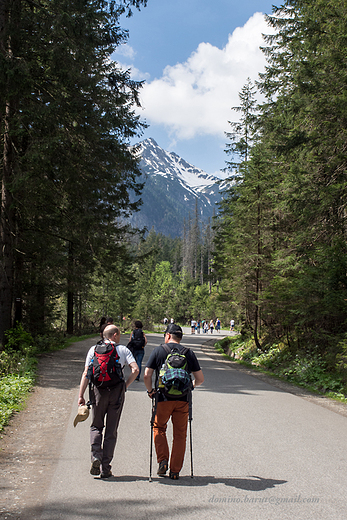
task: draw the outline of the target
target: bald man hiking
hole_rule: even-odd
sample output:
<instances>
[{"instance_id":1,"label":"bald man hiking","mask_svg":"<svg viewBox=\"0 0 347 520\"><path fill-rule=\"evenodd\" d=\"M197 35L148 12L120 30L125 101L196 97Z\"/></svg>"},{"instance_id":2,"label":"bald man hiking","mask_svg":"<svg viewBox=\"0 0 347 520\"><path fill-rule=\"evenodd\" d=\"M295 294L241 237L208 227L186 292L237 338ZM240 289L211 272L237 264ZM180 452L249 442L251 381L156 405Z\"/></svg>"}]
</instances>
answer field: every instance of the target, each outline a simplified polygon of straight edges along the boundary
<instances>
[{"instance_id":1,"label":"bald man hiking","mask_svg":"<svg viewBox=\"0 0 347 520\"><path fill-rule=\"evenodd\" d=\"M90 473L95 476L99 475L103 479L112 477L111 462L113 458L117 437L118 427L123 407L126 390L138 375L139 370L132 353L126 346L119 344L120 338L120 329L114 325L109 325L103 331L104 338L88 351L85 363L85 368L81 378L78 405L85 405L84 393L88 385L91 384L92 423L90 429L91 457L91 466ZM127 380L124 380L123 369L126 363L130 366L131 372ZM105 430L103 435L104 426Z\"/></svg>"}]
</instances>

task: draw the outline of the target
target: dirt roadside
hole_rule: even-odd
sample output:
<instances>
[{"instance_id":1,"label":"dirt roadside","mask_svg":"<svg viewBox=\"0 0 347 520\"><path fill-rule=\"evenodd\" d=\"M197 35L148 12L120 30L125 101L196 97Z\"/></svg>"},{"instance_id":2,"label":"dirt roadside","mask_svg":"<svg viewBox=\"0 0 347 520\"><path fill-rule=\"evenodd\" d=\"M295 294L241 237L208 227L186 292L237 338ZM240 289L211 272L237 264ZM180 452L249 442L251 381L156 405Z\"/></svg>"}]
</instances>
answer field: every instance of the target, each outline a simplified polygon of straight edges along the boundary
<instances>
[{"instance_id":1,"label":"dirt roadside","mask_svg":"<svg viewBox=\"0 0 347 520\"><path fill-rule=\"evenodd\" d=\"M87 350L95 343L95 337L74 344L64 350L42 356L39 363L37 384L29 398L25 409L13 417L9 425L1 435L0 442L0 489L1 495L0 516L1 520L39 520L42 505L50 484L61 449L73 405L77 403L78 387Z\"/></svg>"}]
</instances>

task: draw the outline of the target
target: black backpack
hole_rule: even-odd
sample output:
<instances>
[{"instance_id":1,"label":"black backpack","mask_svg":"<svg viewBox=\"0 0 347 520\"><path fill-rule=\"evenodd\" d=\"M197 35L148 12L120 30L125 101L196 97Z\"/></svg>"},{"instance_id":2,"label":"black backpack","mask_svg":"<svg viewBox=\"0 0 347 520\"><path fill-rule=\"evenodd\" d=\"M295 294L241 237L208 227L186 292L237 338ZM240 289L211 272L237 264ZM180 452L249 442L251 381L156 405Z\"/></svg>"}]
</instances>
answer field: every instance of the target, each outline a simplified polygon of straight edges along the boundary
<instances>
[{"instance_id":1,"label":"black backpack","mask_svg":"<svg viewBox=\"0 0 347 520\"><path fill-rule=\"evenodd\" d=\"M93 359L88 371L88 377L93 385L99 389L111 388L118 385L119 383L124 381L123 373L118 352L115 344L101 340L96 344Z\"/></svg>"},{"instance_id":2,"label":"black backpack","mask_svg":"<svg viewBox=\"0 0 347 520\"><path fill-rule=\"evenodd\" d=\"M133 353L136 351L140 351L144 348L145 344L145 338L142 329L135 329L133 332L131 341L128 343L127 348Z\"/></svg>"},{"instance_id":3,"label":"black backpack","mask_svg":"<svg viewBox=\"0 0 347 520\"><path fill-rule=\"evenodd\" d=\"M171 350L168 345L164 344L162 346L167 354L166 359L159 372L159 384L158 382L159 389L166 398L170 400L176 400L187 395L193 388L193 387L190 375L188 371L188 363L186 358L186 354L190 350L187 348L180 349L174 346Z\"/></svg>"}]
</instances>

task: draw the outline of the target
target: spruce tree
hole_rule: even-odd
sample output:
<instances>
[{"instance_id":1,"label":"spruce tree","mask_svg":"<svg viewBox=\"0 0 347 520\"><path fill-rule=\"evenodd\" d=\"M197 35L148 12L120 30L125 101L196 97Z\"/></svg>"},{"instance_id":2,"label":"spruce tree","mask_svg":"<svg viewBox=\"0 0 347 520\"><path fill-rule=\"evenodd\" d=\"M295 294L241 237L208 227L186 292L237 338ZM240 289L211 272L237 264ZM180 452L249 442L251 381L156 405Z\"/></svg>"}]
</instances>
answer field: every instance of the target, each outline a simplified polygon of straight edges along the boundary
<instances>
[{"instance_id":1,"label":"spruce tree","mask_svg":"<svg viewBox=\"0 0 347 520\"><path fill-rule=\"evenodd\" d=\"M44 312L40 311L40 320L34 313L33 293L41 294L41 308L48 310L51 300L65 290L71 303L78 283L82 284L95 265L93 258L108 242L115 243L121 240L125 230L118 220L136 208L136 204L130 203L128 190L139 192L137 163L127 145L130 138L141 133L142 125L134 111L140 84L131 80L129 71L122 71L110 58L115 47L125 41L126 35L119 25L120 15L143 2L63 1L44 1L38 4L8 0L1 4L0 50L1 132L3 140L1 228L0 312L1 338L11 325L14 293L23 303L24 314L29 324L44 320ZM69 309L69 333L72 328L72 305Z\"/></svg>"},{"instance_id":2,"label":"spruce tree","mask_svg":"<svg viewBox=\"0 0 347 520\"><path fill-rule=\"evenodd\" d=\"M267 19L277 32L266 38L267 45L264 49L268 62L265 73L261 75L259 86L266 99L256 120L257 138L247 154L248 161L241 160L235 177L236 183L230 186L223 203L217 243L217 258L223 277L223 283L231 298L235 299L246 323L251 323L256 342L258 324L264 325L268 342L273 338L285 338L289 344L306 344L308 349L318 344L322 352L326 352L329 345L333 350L345 328L347 290L346 267L346 157L345 153L346 107L344 100L346 85L346 14L344 1L288 0ZM245 141L240 139L241 151Z\"/></svg>"}]
</instances>

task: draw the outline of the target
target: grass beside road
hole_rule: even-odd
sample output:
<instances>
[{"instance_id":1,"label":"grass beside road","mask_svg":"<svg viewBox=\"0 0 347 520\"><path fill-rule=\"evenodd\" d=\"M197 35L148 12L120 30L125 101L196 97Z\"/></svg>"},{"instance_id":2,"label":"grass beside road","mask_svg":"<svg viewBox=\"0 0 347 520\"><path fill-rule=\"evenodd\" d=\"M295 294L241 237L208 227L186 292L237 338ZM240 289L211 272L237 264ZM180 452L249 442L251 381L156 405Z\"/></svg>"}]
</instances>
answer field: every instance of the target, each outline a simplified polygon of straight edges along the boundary
<instances>
[{"instance_id":1,"label":"grass beside road","mask_svg":"<svg viewBox=\"0 0 347 520\"><path fill-rule=\"evenodd\" d=\"M65 348L72 343L86 339L90 337L94 337L96 334L74 337L65 338L60 334L53 336L43 336L39 337L34 341L31 335L25 332L20 325L15 329L11 329L8 334L8 342L6 346L0 353L0 433L8 423L13 414L23 409L28 396L35 384L37 375L37 365L40 354Z\"/></svg>"},{"instance_id":2,"label":"grass beside road","mask_svg":"<svg viewBox=\"0 0 347 520\"><path fill-rule=\"evenodd\" d=\"M289 347L282 343L273 345L264 352L257 349L252 339L245 340L241 335L234 337L226 337L215 343L215 349L228 359L232 360L277 378L307 389L312 392L343 402L347 402L347 385L344 376L335 367L331 367L318 351L312 351L308 354L297 350L294 354Z\"/></svg>"}]
</instances>

